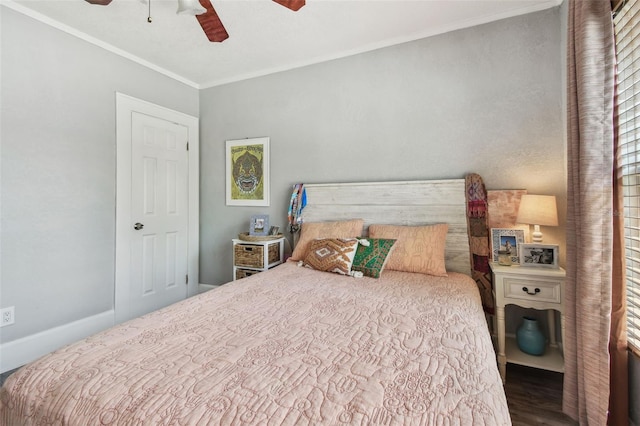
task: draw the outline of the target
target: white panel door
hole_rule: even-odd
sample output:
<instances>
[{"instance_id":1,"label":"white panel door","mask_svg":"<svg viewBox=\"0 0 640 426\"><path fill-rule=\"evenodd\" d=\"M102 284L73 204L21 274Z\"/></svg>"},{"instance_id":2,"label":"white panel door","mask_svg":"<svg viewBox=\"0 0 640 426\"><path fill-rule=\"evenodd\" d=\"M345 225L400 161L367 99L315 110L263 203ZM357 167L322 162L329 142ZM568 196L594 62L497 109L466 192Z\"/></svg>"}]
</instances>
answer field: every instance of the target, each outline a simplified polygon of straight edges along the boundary
<instances>
[{"instance_id":1,"label":"white panel door","mask_svg":"<svg viewBox=\"0 0 640 426\"><path fill-rule=\"evenodd\" d=\"M188 195L188 128L183 125L137 112L132 112L131 179L131 218L130 317L139 316L183 299L187 297L189 204Z\"/></svg>"}]
</instances>

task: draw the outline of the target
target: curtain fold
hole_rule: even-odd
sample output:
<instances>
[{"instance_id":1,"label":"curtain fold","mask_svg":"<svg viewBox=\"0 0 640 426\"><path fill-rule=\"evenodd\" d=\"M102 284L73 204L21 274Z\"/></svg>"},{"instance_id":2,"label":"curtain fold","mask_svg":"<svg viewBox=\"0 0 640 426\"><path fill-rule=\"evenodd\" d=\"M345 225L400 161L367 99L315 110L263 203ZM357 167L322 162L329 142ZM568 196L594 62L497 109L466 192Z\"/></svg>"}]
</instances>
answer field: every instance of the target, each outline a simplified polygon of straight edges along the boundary
<instances>
[{"instance_id":1,"label":"curtain fold","mask_svg":"<svg viewBox=\"0 0 640 426\"><path fill-rule=\"evenodd\" d=\"M568 0L567 85L568 140L567 275L565 291L565 369L563 397L563 411L584 425L626 424L617 422L627 418L628 412L618 413L626 404L615 404L616 413L609 417L610 399L627 398L627 389L617 395L618 383L611 384L621 366L614 350L610 360L610 342L614 349L619 343L618 333L623 277L619 228L615 213L618 203L614 189L614 156L615 152L614 135L615 53L610 0ZM617 372L612 374L614 365Z\"/></svg>"},{"instance_id":2,"label":"curtain fold","mask_svg":"<svg viewBox=\"0 0 640 426\"><path fill-rule=\"evenodd\" d=\"M618 99L616 90L614 94L614 134L613 217L612 285L612 306L609 350L610 354L610 374L609 425L629 425L629 393L628 348L626 325L627 324L625 238L624 202L622 162L618 137Z\"/></svg>"},{"instance_id":3,"label":"curtain fold","mask_svg":"<svg viewBox=\"0 0 640 426\"><path fill-rule=\"evenodd\" d=\"M618 173L617 160L616 161L613 191L614 212L613 217L612 286L612 296L611 323L609 341L610 365L610 382L609 415L608 424L612 426L626 426L629 422L629 380L626 323L626 268L624 248L624 209L622 185L622 174ZM618 159L617 137L615 137L615 158Z\"/></svg>"}]
</instances>

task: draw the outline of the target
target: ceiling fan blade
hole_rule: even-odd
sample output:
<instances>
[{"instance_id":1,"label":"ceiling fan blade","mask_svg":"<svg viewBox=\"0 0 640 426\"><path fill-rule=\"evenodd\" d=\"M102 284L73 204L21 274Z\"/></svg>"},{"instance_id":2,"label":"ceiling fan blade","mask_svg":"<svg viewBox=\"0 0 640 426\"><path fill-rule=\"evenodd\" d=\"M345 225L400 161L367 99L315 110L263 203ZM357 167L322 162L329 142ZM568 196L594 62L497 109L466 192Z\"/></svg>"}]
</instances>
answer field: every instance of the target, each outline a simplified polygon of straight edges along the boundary
<instances>
[{"instance_id":1,"label":"ceiling fan blade","mask_svg":"<svg viewBox=\"0 0 640 426\"><path fill-rule=\"evenodd\" d=\"M206 13L199 15L195 15L207 37L212 42L221 42L229 38L229 36L221 21L209 0L200 0L200 4L207 9Z\"/></svg>"},{"instance_id":2,"label":"ceiling fan blade","mask_svg":"<svg viewBox=\"0 0 640 426\"><path fill-rule=\"evenodd\" d=\"M293 11L297 11L305 5L305 0L272 0L275 2Z\"/></svg>"},{"instance_id":3,"label":"ceiling fan blade","mask_svg":"<svg viewBox=\"0 0 640 426\"><path fill-rule=\"evenodd\" d=\"M84 0L87 2L94 5L101 5L105 6L111 3L112 0Z\"/></svg>"}]
</instances>

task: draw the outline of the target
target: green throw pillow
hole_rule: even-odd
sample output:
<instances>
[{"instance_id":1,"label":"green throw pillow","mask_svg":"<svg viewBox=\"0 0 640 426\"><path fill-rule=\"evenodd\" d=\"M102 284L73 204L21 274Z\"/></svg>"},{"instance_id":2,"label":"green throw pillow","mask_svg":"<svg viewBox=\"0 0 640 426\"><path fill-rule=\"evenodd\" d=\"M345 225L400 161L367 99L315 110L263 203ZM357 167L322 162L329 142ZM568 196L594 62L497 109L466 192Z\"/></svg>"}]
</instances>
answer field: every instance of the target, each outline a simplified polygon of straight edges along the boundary
<instances>
[{"instance_id":1,"label":"green throw pillow","mask_svg":"<svg viewBox=\"0 0 640 426\"><path fill-rule=\"evenodd\" d=\"M383 270L390 253L396 240L394 239L378 239L368 238L362 240L369 241L369 246L359 243L352 265L352 271L361 271L363 275L375 278L379 278Z\"/></svg>"}]
</instances>

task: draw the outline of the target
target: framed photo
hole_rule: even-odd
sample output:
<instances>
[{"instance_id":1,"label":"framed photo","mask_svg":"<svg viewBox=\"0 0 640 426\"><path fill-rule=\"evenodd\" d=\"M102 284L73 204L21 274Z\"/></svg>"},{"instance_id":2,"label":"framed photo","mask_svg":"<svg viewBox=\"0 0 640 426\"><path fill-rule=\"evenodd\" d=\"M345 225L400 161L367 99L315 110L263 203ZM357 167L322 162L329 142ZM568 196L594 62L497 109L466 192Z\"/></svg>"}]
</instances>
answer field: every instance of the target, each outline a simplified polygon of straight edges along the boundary
<instances>
[{"instance_id":1,"label":"framed photo","mask_svg":"<svg viewBox=\"0 0 640 426\"><path fill-rule=\"evenodd\" d=\"M512 263L517 264L519 263L519 248L524 242L524 230L520 229L492 228L491 231L492 255L492 261L498 262L498 251L509 251Z\"/></svg>"},{"instance_id":2,"label":"framed photo","mask_svg":"<svg viewBox=\"0 0 640 426\"><path fill-rule=\"evenodd\" d=\"M559 249L559 245L539 244L521 244L520 263L521 266L532 267L558 268Z\"/></svg>"},{"instance_id":3,"label":"framed photo","mask_svg":"<svg viewBox=\"0 0 640 426\"><path fill-rule=\"evenodd\" d=\"M274 236L278 235L279 233L279 227L277 226L271 226L269 231L269 235Z\"/></svg>"},{"instance_id":4,"label":"framed photo","mask_svg":"<svg viewBox=\"0 0 640 426\"><path fill-rule=\"evenodd\" d=\"M237 206L270 206L270 201L269 183L270 179L269 168L269 137L226 141L226 205Z\"/></svg>"},{"instance_id":5,"label":"framed photo","mask_svg":"<svg viewBox=\"0 0 640 426\"><path fill-rule=\"evenodd\" d=\"M249 235L254 236L265 236L269 234L269 215L255 215L251 217Z\"/></svg>"}]
</instances>

